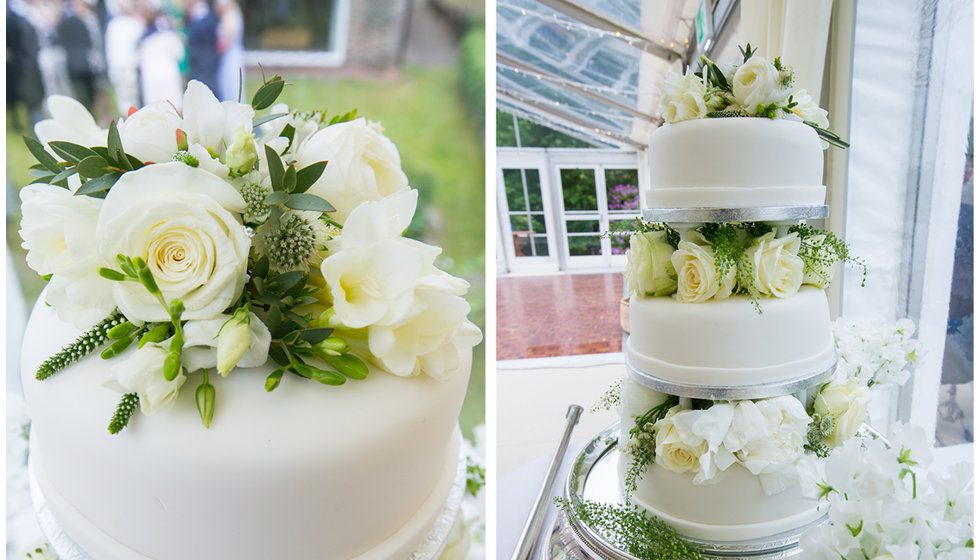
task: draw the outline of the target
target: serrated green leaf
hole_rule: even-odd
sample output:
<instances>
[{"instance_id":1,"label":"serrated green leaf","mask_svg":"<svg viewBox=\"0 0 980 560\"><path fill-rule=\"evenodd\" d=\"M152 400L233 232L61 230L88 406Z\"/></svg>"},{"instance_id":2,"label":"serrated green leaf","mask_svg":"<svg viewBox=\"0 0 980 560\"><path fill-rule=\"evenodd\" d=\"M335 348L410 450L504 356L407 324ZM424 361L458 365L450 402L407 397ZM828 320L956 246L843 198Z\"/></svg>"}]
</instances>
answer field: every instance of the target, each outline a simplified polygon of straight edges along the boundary
<instances>
[{"instance_id":1,"label":"serrated green leaf","mask_svg":"<svg viewBox=\"0 0 980 560\"><path fill-rule=\"evenodd\" d=\"M320 161L305 167L297 171L296 176L296 184L294 188L291 192L296 193L304 193L319 179L326 167L328 161Z\"/></svg>"},{"instance_id":2,"label":"serrated green leaf","mask_svg":"<svg viewBox=\"0 0 980 560\"><path fill-rule=\"evenodd\" d=\"M288 200L289 196L286 192L280 191L275 191L268 195L267 195L263 202L268 205L275 205L284 203Z\"/></svg>"},{"instance_id":3,"label":"serrated green leaf","mask_svg":"<svg viewBox=\"0 0 980 560\"><path fill-rule=\"evenodd\" d=\"M56 154L65 159L68 163L75 164L89 156L98 154L92 150L84 146L64 141L53 141L48 144Z\"/></svg>"},{"instance_id":4,"label":"serrated green leaf","mask_svg":"<svg viewBox=\"0 0 980 560\"><path fill-rule=\"evenodd\" d=\"M46 151L44 147L39 141L32 137L24 136L24 141L29 150L43 167L55 174L60 172L62 169L57 160Z\"/></svg>"},{"instance_id":5,"label":"serrated green leaf","mask_svg":"<svg viewBox=\"0 0 980 560\"><path fill-rule=\"evenodd\" d=\"M253 119L253 128L258 127L264 124L272 121L287 115L287 113L273 113L268 115L267 115Z\"/></svg>"},{"instance_id":6,"label":"serrated green leaf","mask_svg":"<svg viewBox=\"0 0 980 560\"><path fill-rule=\"evenodd\" d=\"M284 87L285 83L280 76L275 75L271 80L263 84L255 94L251 102L252 107L256 110L262 110L267 108L274 103L281 93Z\"/></svg>"},{"instance_id":7,"label":"serrated green leaf","mask_svg":"<svg viewBox=\"0 0 980 560\"><path fill-rule=\"evenodd\" d=\"M271 182L274 191L282 191L282 178L284 174L284 169L282 161L279 155L272 147L265 145L265 149Z\"/></svg>"},{"instance_id":8,"label":"serrated green leaf","mask_svg":"<svg viewBox=\"0 0 980 560\"><path fill-rule=\"evenodd\" d=\"M86 181L75 193L76 196L84 195L93 196L100 198L105 195L100 195L110 189L121 176L120 172L110 172L98 177Z\"/></svg>"},{"instance_id":9,"label":"serrated green leaf","mask_svg":"<svg viewBox=\"0 0 980 560\"><path fill-rule=\"evenodd\" d=\"M82 176L88 178L93 178L100 177L105 174L108 166L108 162L98 155L93 155L81 160L77 165L77 172Z\"/></svg>"},{"instance_id":10,"label":"serrated green leaf","mask_svg":"<svg viewBox=\"0 0 980 560\"><path fill-rule=\"evenodd\" d=\"M330 212L334 211L334 207L321 197L307 193L291 193L285 203L288 208L296 210L300 210L326 212Z\"/></svg>"},{"instance_id":11,"label":"serrated green leaf","mask_svg":"<svg viewBox=\"0 0 980 560\"><path fill-rule=\"evenodd\" d=\"M299 338L308 342L311 344L317 344L331 335L334 329L330 328L313 328L300 331Z\"/></svg>"},{"instance_id":12,"label":"serrated green leaf","mask_svg":"<svg viewBox=\"0 0 980 560\"><path fill-rule=\"evenodd\" d=\"M344 354L337 356L328 356L324 357L325 362L344 375L353 379L363 379L367 377L369 370L366 364L357 357L351 354Z\"/></svg>"}]
</instances>

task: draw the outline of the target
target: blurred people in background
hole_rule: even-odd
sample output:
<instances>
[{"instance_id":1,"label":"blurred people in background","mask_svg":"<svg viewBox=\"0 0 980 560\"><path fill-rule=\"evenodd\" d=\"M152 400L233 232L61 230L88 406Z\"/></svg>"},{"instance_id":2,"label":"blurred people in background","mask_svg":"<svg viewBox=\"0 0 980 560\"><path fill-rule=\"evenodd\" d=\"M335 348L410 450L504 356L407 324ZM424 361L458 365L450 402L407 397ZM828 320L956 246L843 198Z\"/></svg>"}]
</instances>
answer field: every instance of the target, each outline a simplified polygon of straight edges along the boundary
<instances>
[{"instance_id":1,"label":"blurred people in background","mask_svg":"<svg viewBox=\"0 0 980 560\"><path fill-rule=\"evenodd\" d=\"M94 114L96 75L98 70L95 63L98 56L98 44L91 34L90 25L85 21L96 18L85 0L72 0L65 4L65 12L57 28L58 43L63 47L66 57L67 72L71 83L73 96L87 108L90 112Z\"/></svg>"},{"instance_id":2,"label":"blurred people in background","mask_svg":"<svg viewBox=\"0 0 980 560\"><path fill-rule=\"evenodd\" d=\"M216 4L219 20L217 43L217 48L220 58L218 69L218 88L217 93L220 100L244 101L244 94L242 80L243 76L244 54L243 38L244 32L244 19L238 3L234 0L217 0Z\"/></svg>"},{"instance_id":3,"label":"blurred people in background","mask_svg":"<svg viewBox=\"0 0 980 560\"><path fill-rule=\"evenodd\" d=\"M40 49L38 34L34 27L23 15L16 13L9 2L6 11L6 43L7 47L6 68L6 80L7 106L14 130L19 133L32 130L34 124L42 118L41 105L44 98L44 90L38 57ZM22 122L20 116L20 106L25 107L27 123Z\"/></svg>"},{"instance_id":4,"label":"blurred people in background","mask_svg":"<svg viewBox=\"0 0 980 560\"><path fill-rule=\"evenodd\" d=\"M214 92L218 92L218 76L219 56L217 43L219 19L213 8L210 0L190 0L187 9L187 20L188 48L190 67L190 78L202 82Z\"/></svg>"},{"instance_id":5,"label":"blurred people in background","mask_svg":"<svg viewBox=\"0 0 980 560\"><path fill-rule=\"evenodd\" d=\"M146 31L146 25L136 8L135 0L116 0L119 12L108 21L105 40L108 77L114 89L116 101L116 110L119 115L127 114L129 107L141 107L139 77L139 43Z\"/></svg>"},{"instance_id":6,"label":"blurred people in background","mask_svg":"<svg viewBox=\"0 0 980 560\"><path fill-rule=\"evenodd\" d=\"M142 106L158 101L170 101L179 105L184 91L184 82L180 69L180 61L184 58L185 50L181 37L172 28L172 24L165 14L149 3L144 3L143 8L144 17L147 22L146 33L139 43L139 62L142 99Z\"/></svg>"}]
</instances>

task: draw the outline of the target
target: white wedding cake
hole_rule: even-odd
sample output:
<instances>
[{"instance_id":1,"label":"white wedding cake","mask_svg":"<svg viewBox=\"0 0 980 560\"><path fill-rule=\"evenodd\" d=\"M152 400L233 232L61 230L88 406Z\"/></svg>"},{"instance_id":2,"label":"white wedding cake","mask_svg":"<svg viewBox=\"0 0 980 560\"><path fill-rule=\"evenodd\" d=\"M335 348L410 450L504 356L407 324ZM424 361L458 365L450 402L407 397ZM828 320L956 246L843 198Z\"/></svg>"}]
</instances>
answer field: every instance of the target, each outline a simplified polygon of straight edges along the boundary
<instances>
[{"instance_id":1,"label":"white wedding cake","mask_svg":"<svg viewBox=\"0 0 980 560\"><path fill-rule=\"evenodd\" d=\"M834 376L836 354L826 291L838 261L850 260L845 246L831 234L813 228L806 220L826 217L822 141L844 144L826 128L826 116L804 92L791 92L791 70L743 51L744 61L723 69L708 61L700 76L671 74L664 89L662 110L668 123L654 132L649 145L650 179L642 229L632 235L627 270L630 334L624 349L628 374L621 387L620 484L627 500L668 523L683 536L710 543L752 541L800 530L823 516L817 500L803 495L796 466L806 454L820 454L855 434L867 411L867 388Z\"/></svg>"},{"instance_id":2,"label":"white wedding cake","mask_svg":"<svg viewBox=\"0 0 980 560\"><path fill-rule=\"evenodd\" d=\"M192 80L182 100L148 105L102 130L79 102L54 95L48 103L52 118L41 122L26 144L39 163L31 169L36 182L21 189L22 231L28 265L49 280L23 335L22 379L31 418L30 451L32 491L41 524L55 551L72 558L103 560L431 559L444 545L459 511L467 471L457 424L480 331L468 321L467 282L436 268L441 249L404 236L416 210L418 192L409 187L397 150L379 124L356 117L356 111L331 117L325 111L299 112L273 103L286 82L276 75L264 83L250 104L219 102L205 86Z\"/></svg>"}]
</instances>

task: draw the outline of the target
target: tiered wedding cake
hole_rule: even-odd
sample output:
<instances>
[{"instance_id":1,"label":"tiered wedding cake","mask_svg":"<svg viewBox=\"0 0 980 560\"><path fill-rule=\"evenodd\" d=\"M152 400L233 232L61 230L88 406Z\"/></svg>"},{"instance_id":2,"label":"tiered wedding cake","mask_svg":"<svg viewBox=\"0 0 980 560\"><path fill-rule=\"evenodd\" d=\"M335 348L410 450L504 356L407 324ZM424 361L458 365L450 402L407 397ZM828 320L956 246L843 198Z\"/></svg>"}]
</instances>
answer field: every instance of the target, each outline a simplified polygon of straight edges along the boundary
<instances>
[{"instance_id":1,"label":"tiered wedding cake","mask_svg":"<svg viewBox=\"0 0 980 560\"><path fill-rule=\"evenodd\" d=\"M624 349L629 373L622 387L621 448L625 451L620 468L623 490L630 501L672 525L684 536L709 542L744 541L770 537L806 526L822 515L815 500L801 494L796 466L805 453L823 454L828 447L854 434L864 417L866 389L844 380L832 380L836 359L825 287L831 279L836 261L847 259L846 248L833 236L807 225L805 220L826 217L822 138L840 144L839 139L826 131L826 116L803 91L791 95L789 70L747 53L739 65L721 69L708 61L702 75L670 76L663 95L664 125L650 137L651 188L647 191L644 230L632 236L626 278L630 293L630 335Z\"/></svg>"},{"instance_id":2,"label":"tiered wedding cake","mask_svg":"<svg viewBox=\"0 0 980 560\"><path fill-rule=\"evenodd\" d=\"M465 479L457 421L469 378L472 347L480 341L480 331L467 320L466 283L433 265L440 249L403 236L415 212L417 196L402 172L398 152L377 125L347 114L331 118L324 112L297 112L280 105L266 118L254 113L270 106L285 84L278 75L264 84L250 105L218 101L201 83L191 82L181 103L150 105L101 130L78 102L56 96L49 101L52 119L40 123L28 146L39 162L31 171L38 181L22 189L22 235L29 265L50 280L31 316L24 338L22 378L32 421L30 447L33 490L42 525L57 551L97 560L338 559L431 558L454 520Z\"/></svg>"}]
</instances>

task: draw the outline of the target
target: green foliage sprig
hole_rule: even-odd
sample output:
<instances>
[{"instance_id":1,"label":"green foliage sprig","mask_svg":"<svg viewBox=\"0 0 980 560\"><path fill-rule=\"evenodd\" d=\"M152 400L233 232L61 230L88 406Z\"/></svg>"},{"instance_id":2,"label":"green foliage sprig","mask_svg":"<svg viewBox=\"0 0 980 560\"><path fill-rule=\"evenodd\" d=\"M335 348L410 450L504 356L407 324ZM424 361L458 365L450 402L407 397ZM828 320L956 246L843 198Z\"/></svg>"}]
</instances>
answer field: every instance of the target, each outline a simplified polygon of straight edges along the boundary
<instances>
[{"instance_id":1,"label":"green foliage sprig","mask_svg":"<svg viewBox=\"0 0 980 560\"><path fill-rule=\"evenodd\" d=\"M596 413L603 410L608 411L613 409L621 403L621 397L623 380L621 377L611 385L597 402L591 407L590 412Z\"/></svg>"},{"instance_id":2,"label":"green foliage sprig","mask_svg":"<svg viewBox=\"0 0 980 560\"><path fill-rule=\"evenodd\" d=\"M44 361L38 368L35 379L43 380L78 360L110 341L108 334L111 329L123 323L125 318L118 310L114 310L111 314L88 330L69 345L53 356Z\"/></svg>"},{"instance_id":3,"label":"green foliage sprig","mask_svg":"<svg viewBox=\"0 0 980 560\"><path fill-rule=\"evenodd\" d=\"M637 490L637 482L641 479L647 468L653 461L655 457L654 424L665 417L670 408L678 404L680 399L676 396L669 396L664 402L652 408L637 418L629 433L630 439L630 452L633 458L632 462L624 478L624 486L628 495Z\"/></svg>"},{"instance_id":4,"label":"green foliage sprig","mask_svg":"<svg viewBox=\"0 0 980 560\"><path fill-rule=\"evenodd\" d=\"M827 457L830 451L829 446L822 440L832 434L834 428L834 418L830 415L822 415L814 413L811 417L812 421L808 427L806 436L806 440L803 446L805 451L822 458Z\"/></svg>"},{"instance_id":5,"label":"green foliage sprig","mask_svg":"<svg viewBox=\"0 0 980 560\"><path fill-rule=\"evenodd\" d=\"M123 395L112 417L108 426L108 431L112 434L117 434L126 427L140 404L138 394L134 393L128 393Z\"/></svg>"},{"instance_id":6,"label":"green foliage sprig","mask_svg":"<svg viewBox=\"0 0 980 560\"><path fill-rule=\"evenodd\" d=\"M797 233L801 241L800 249L798 254L804 262L804 272L819 272L821 266L829 266L837 262L846 263L860 267L862 271L862 278L861 287L865 286L868 270L866 263L861 259L853 256L848 245L832 232L817 229L807 224L796 224L789 229L789 233ZM825 236L822 242L815 241L818 236Z\"/></svg>"},{"instance_id":7,"label":"green foliage sprig","mask_svg":"<svg viewBox=\"0 0 980 560\"><path fill-rule=\"evenodd\" d=\"M597 531L610 543L640 560L699 560L704 558L702 552L695 546L678 535L676 531L662 520L650 515L635 506L616 505L590 501L584 501L575 505L562 498L555 498L556 506L567 515L573 515L586 524Z\"/></svg>"},{"instance_id":8,"label":"green foliage sprig","mask_svg":"<svg viewBox=\"0 0 980 560\"><path fill-rule=\"evenodd\" d=\"M469 494L476 497L481 489L486 485L486 474L485 469L478 464L471 458L467 456L466 475L466 489Z\"/></svg>"}]
</instances>

